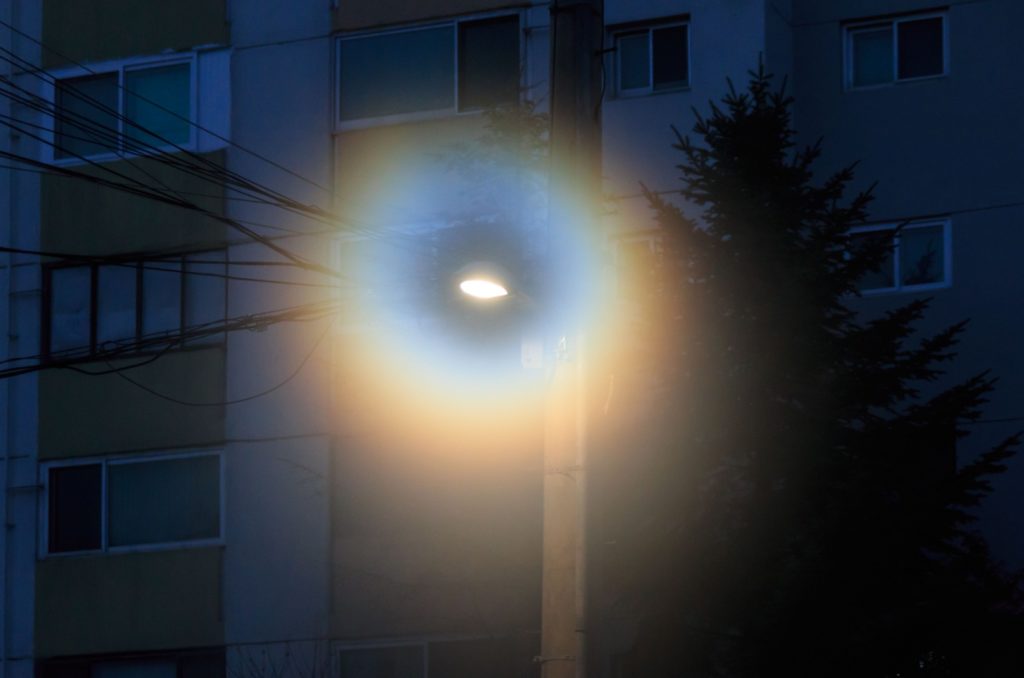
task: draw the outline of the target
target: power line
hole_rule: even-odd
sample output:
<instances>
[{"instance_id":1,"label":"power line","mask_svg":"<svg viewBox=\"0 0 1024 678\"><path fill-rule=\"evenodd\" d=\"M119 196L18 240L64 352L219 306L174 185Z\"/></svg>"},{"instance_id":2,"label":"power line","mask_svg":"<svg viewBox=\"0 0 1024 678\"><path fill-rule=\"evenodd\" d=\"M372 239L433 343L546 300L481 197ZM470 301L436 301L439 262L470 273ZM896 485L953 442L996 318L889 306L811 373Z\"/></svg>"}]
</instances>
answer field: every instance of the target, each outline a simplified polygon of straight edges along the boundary
<instances>
[{"instance_id":1,"label":"power line","mask_svg":"<svg viewBox=\"0 0 1024 678\"><path fill-rule=\"evenodd\" d=\"M157 138L166 145L163 149L126 135L118 128L107 127L85 116L63 109L58 109L54 103L40 100L35 94L6 79L2 80L6 85L22 92L24 97L7 91L3 94L40 113L52 117L55 122L68 121L75 127L92 134L115 152L122 149L150 154L156 161L197 177L233 186L237 190L249 191L250 194L272 198L267 204L327 223L333 223L334 217L321 208L301 203L275 190L248 179L203 157L143 126L114 109L73 87L61 86L61 80L33 66L28 73L90 105L120 123L126 123L149 137ZM46 139L38 140L84 162L88 159ZM171 148L202 164L189 163L186 159L167 154L167 148ZM9 54L23 63L29 63L13 52L0 46L0 51ZM1 60L17 66L10 58L0 56ZM96 143L96 139L85 139Z\"/></svg>"},{"instance_id":2,"label":"power line","mask_svg":"<svg viewBox=\"0 0 1024 678\"><path fill-rule=\"evenodd\" d=\"M83 371L78 365L84 362L107 361L129 357L147 349L156 347L160 349L156 356L147 356L142 362L117 368L112 371L122 371L136 368L155 360L171 349L192 340L204 339L215 335L244 330L259 330L283 322L303 322L321 319L336 314L340 305L334 301L320 301L277 310L223 319L190 327L174 334L155 333L130 341L106 342L114 347L90 353L90 346L81 346L47 354L13 357L0 361L0 365L31 361L39 361L34 364L11 367L0 370L0 379L11 377L51 368L73 368ZM93 375L113 373L105 371Z\"/></svg>"},{"instance_id":3,"label":"power line","mask_svg":"<svg viewBox=\"0 0 1024 678\"><path fill-rule=\"evenodd\" d=\"M142 185L135 187L99 177L92 176L68 167L55 165L0 149L0 157L46 169L56 174L72 177L159 202L193 211L213 220L227 225L293 262L301 268L333 277L340 277L337 271L317 263L308 261L236 220L227 216L219 214L189 201L162 194Z\"/></svg>"},{"instance_id":4,"label":"power line","mask_svg":"<svg viewBox=\"0 0 1024 678\"><path fill-rule=\"evenodd\" d=\"M242 146L223 136L193 121L170 110L158 103L128 90L119 84L119 88L177 118L186 122L197 129L244 152L260 160L321 190L329 195L334 195L331 190L312 180L252 150ZM0 23L11 31L29 40L43 49L94 75L98 73L84 64L45 44L35 37L20 30L11 24L0 19ZM33 69L42 70L41 68L25 60Z\"/></svg>"},{"instance_id":5,"label":"power line","mask_svg":"<svg viewBox=\"0 0 1024 678\"><path fill-rule=\"evenodd\" d=\"M193 270L188 268L188 264L231 267L235 263L228 260L187 260L182 262L187 265L178 269L155 266L148 266L143 262L150 261L169 263L168 259L174 256L183 256L189 253L178 253L174 255L157 255L146 259L122 256L97 256L73 254L0 246L0 252L47 257L63 261L78 262L85 266L90 264L122 267L206 277L211 277L234 281L276 284L293 286L336 289L338 285L327 283L313 283L232 275L232 274ZM266 265L266 262L246 262L251 265ZM204 248L195 252L200 253L210 252L210 248Z\"/></svg>"},{"instance_id":6,"label":"power line","mask_svg":"<svg viewBox=\"0 0 1024 678\"><path fill-rule=\"evenodd\" d=\"M267 395L283 387L297 377L324 340L334 322L328 324L310 349L291 373L278 383L262 391L240 398L229 400L210 402L196 402L179 399L160 392L133 379L120 370L116 371L117 376L144 391L166 401L185 406L194 407L211 407L233 405L250 401Z\"/></svg>"}]
</instances>

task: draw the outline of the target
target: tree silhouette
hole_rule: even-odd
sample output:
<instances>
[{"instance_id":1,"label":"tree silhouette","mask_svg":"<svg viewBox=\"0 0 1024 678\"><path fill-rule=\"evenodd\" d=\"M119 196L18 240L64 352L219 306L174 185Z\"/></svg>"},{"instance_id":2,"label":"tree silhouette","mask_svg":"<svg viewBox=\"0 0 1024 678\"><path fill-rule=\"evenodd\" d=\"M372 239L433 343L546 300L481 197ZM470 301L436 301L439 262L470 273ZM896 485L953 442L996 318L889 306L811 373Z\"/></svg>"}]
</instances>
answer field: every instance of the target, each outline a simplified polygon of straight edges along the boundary
<instances>
[{"instance_id":1,"label":"tree silhouette","mask_svg":"<svg viewBox=\"0 0 1024 678\"><path fill-rule=\"evenodd\" d=\"M928 300L915 298L877 317L865 319L857 310L858 284L891 256L892 237L854 240L849 231L866 220L871 190L848 196L854 166L818 181L813 174L821 143L798 149L791 123L791 100L761 67L743 92L733 90L696 121L693 139L677 134L684 207L646 191L663 236L653 270L657 289L643 300L640 328L627 345L618 371L631 373L646 404L631 426L620 425L608 438L608 450L631 449L633 454L602 454L594 497L616 493L595 507L602 525L595 552L604 615L614 606L629 606L641 619L635 645L618 660L625 676L987 676L1018 667L1010 634L1020 628L1021 602L1017 580L995 567L981 538L972 531L973 513L1019 443L1016 435L958 465L956 453L970 446L967 424L977 419L995 380L986 372L954 384L944 377L965 322L924 337L916 328L928 310Z\"/></svg>"}]
</instances>

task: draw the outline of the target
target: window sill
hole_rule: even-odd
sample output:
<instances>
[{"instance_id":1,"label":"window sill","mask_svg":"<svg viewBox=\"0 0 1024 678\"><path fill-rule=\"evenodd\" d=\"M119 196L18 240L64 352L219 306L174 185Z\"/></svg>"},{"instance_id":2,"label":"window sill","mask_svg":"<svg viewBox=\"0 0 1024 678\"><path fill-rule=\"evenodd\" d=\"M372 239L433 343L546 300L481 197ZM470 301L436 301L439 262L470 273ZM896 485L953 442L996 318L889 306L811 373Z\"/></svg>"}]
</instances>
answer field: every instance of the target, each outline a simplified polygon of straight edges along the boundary
<instances>
[{"instance_id":1,"label":"window sill","mask_svg":"<svg viewBox=\"0 0 1024 678\"><path fill-rule=\"evenodd\" d=\"M614 100L624 100L641 99L656 96L672 94L686 93L692 91L692 86L689 84L686 85L656 90L649 89L645 90L628 91L624 92L620 91L616 92Z\"/></svg>"},{"instance_id":2,"label":"window sill","mask_svg":"<svg viewBox=\"0 0 1024 678\"><path fill-rule=\"evenodd\" d=\"M469 118L482 116L487 109L477 109L462 111L451 109L438 110L399 114L343 121L336 121L334 130L335 134L358 130L423 122L436 121L464 117Z\"/></svg>"},{"instance_id":3,"label":"window sill","mask_svg":"<svg viewBox=\"0 0 1024 678\"><path fill-rule=\"evenodd\" d=\"M179 542L111 547L104 549L99 549L41 554L39 558L41 560L112 556L135 553L159 552L193 550L205 548L224 548L226 544L224 538L217 538Z\"/></svg>"},{"instance_id":4,"label":"window sill","mask_svg":"<svg viewBox=\"0 0 1024 678\"><path fill-rule=\"evenodd\" d=\"M948 77L948 73L903 79L877 84L856 86L848 84L844 91L851 92L882 90L889 88L911 85L917 83L929 82L939 80Z\"/></svg>"},{"instance_id":5,"label":"window sill","mask_svg":"<svg viewBox=\"0 0 1024 678\"><path fill-rule=\"evenodd\" d=\"M130 161L183 152L198 153L194 143L189 143L176 146L167 146L154 149L152 153L136 153L114 152L78 157L68 157L58 158L51 155L47 160L55 166L63 167L87 166L95 163L99 164L120 161Z\"/></svg>"},{"instance_id":6,"label":"window sill","mask_svg":"<svg viewBox=\"0 0 1024 678\"><path fill-rule=\"evenodd\" d=\"M948 281L917 285L887 288L877 288L857 291L857 295L861 297L871 297L904 294L912 294L949 289L953 284Z\"/></svg>"}]
</instances>

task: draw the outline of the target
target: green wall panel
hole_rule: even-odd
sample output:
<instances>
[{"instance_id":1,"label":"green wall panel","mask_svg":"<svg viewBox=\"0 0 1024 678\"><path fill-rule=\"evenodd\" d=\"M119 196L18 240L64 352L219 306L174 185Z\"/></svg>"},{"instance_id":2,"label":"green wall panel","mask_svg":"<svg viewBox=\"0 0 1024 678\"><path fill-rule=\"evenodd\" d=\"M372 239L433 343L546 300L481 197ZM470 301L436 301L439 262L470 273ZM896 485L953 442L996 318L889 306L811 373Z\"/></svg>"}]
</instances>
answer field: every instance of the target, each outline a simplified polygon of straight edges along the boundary
<instances>
[{"instance_id":1,"label":"green wall panel","mask_svg":"<svg viewBox=\"0 0 1024 678\"><path fill-rule=\"evenodd\" d=\"M483 12L498 9L524 6L525 2L510 0L393 0L389 2L379 2L368 0L349 0L338 3L338 9L334 12L333 27L337 30L356 30L370 27L427 20L435 18L453 17L476 12Z\"/></svg>"},{"instance_id":2,"label":"green wall panel","mask_svg":"<svg viewBox=\"0 0 1024 678\"><path fill-rule=\"evenodd\" d=\"M42 178L41 235L44 250L99 255L132 252L146 252L221 244L224 240L226 226L192 211L93 184L80 178L44 174ZM104 167L153 186L159 181L174 190L186 193L188 198L200 206L215 213L224 213L224 186L184 174L152 159L139 158L106 163ZM73 168L86 174L124 182L101 168L84 165ZM224 163L223 151L204 156L220 165Z\"/></svg>"},{"instance_id":3,"label":"green wall panel","mask_svg":"<svg viewBox=\"0 0 1024 678\"><path fill-rule=\"evenodd\" d=\"M36 563L35 655L40 657L216 646L223 643L223 623L221 611L222 581L222 548L208 548L44 559Z\"/></svg>"},{"instance_id":4,"label":"green wall panel","mask_svg":"<svg viewBox=\"0 0 1024 678\"><path fill-rule=\"evenodd\" d=\"M43 459L64 458L108 453L217 444L223 440L224 406L196 407L173 403L145 391L115 374L90 376L67 370L44 370L39 377L39 456ZM220 346L200 349L170 352L151 363L131 370L132 379L170 397L191 402L219 402L225 398L225 351ZM92 367L99 370L108 368L105 362ZM112 365L138 362L129 358Z\"/></svg>"},{"instance_id":5,"label":"green wall panel","mask_svg":"<svg viewBox=\"0 0 1024 678\"><path fill-rule=\"evenodd\" d=\"M230 39L225 0L81 0L43 0L43 42L54 51L43 51L44 67L57 67L68 63L64 56L79 62L90 62L136 55L154 54L169 50L180 50L208 44L227 44Z\"/></svg>"}]
</instances>

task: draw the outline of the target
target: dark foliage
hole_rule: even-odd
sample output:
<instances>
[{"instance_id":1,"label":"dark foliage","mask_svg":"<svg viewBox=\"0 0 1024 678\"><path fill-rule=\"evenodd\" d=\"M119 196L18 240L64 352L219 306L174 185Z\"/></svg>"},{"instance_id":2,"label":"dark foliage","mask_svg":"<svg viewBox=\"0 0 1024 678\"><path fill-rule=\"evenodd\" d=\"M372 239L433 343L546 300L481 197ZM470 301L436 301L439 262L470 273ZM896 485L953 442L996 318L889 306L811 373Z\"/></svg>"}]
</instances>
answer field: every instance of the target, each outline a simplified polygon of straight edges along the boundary
<instances>
[{"instance_id":1,"label":"dark foliage","mask_svg":"<svg viewBox=\"0 0 1024 678\"><path fill-rule=\"evenodd\" d=\"M959 323L924 339L916 328L929 307L918 299L868 321L856 313L857 283L887 255L881 238L855 248L848 231L866 220L871 191L847 197L854 174L851 166L818 183L812 171L821 147L795 148L789 99L763 71L753 74L747 92L732 92L694 125L695 141L677 134L683 197L696 218L654 193L647 194L664 234L656 270L630 354L650 357L643 392L656 394L641 427L627 430L617 447L636 451L613 470L622 504L607 509L601 574L609 588L624 592L643 620L633 649L621 660L625 676L858 676L986 676L1014 670L1012 635L1020 633L1021 603L1017 581L992 564L982 540L972 531L972 513L1018 444L1015 436L957 466L957 447L967 447L965 424L977 419L995 380L986 373L949 386L943 376L966 325Z\"/></svg>"}]
</instances>

